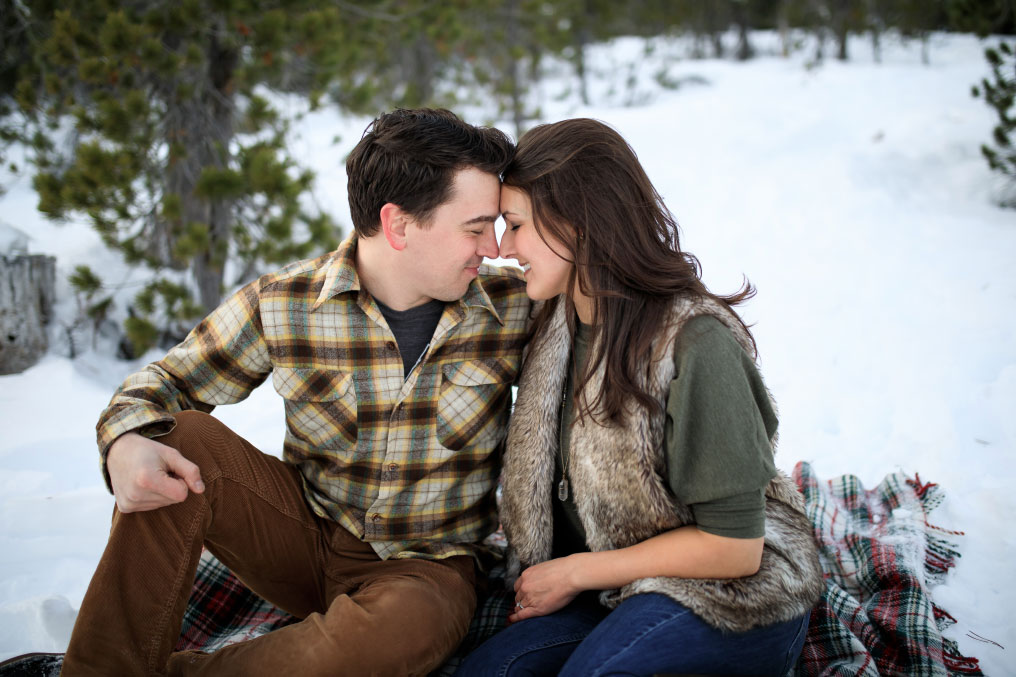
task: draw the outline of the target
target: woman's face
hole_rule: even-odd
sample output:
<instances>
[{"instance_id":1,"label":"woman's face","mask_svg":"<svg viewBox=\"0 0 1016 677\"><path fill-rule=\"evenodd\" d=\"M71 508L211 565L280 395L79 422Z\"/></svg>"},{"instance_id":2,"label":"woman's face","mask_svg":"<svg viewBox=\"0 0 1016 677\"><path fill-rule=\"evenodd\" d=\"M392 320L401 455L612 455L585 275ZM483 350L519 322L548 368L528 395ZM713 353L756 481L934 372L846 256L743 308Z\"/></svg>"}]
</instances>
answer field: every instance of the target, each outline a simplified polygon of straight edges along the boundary
<instances>
[{"instance_id":1,"label":"woman's face","mask_svg":"<svg viewBox=\"0 0 1016 677\"><path fill-rule=\"evenodd\" d=\"M524 272L527 285L526 292L532 300L545 300L568 292L568 281L574 264L564 258L567 254L566 248L545 231L542 238L537 230L532 214L531 201L527 193L517 188L501 185L500 208L506 227L500 243L500 257L517 259Z\"/></svg>"}]
</instances>

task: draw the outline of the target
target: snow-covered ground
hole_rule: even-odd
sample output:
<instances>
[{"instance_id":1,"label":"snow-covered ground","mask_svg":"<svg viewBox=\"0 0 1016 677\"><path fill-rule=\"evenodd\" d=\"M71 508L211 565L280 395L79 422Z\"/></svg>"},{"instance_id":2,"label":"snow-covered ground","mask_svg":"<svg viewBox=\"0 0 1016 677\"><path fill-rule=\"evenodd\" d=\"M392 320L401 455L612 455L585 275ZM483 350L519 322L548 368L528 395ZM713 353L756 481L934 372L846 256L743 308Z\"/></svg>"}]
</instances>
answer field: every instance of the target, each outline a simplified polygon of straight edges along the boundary
<instances>
[{"instance_id":1,"label":"snow-covered ground","mask_svg":"<svg viewBox=\"0 0 1016 677\"><path fill-rule=\"evenodd\" d=\"M1016 532L1009 524L1016 505L1016 213L993 206L1001 187L979 154L993 121L984 102L970 97L970 86L987 73L981 42L971 37L935 35L929 65L921 65L919 45L888 44L882 64L873 63L866 43L852 44L853 61L806 68L809 52L745 62L676 60L684 46L660 41L648 56L641 41L623 40L593 53L595 105L587 109L551 96L561 82L541 84L544 120L586 115L610 122L628 139L681 224L683 245L703 262L705 280L714 291L731 292L746 274L760 292L742 311L754 326L764 373L781 406L780 466L788 470L799 460L809 460L822 477L852 472L870 486L898 468L943 485L949 498L933 516L939 525L964 530L960 563L933 595L960 622L947 632L992 675L1016 674L1016 590L1012 577ZM134 366L92 352L72 361L55 352L24 374L0 377L0 658L34 650L62 650L106 535L112 502L99 477L92 426L119 380ZM141 279L118 264L85 226L46 224L36 213L28 179L19 179L0 200L0 219L30 234L29 251L56 254L62 280L82 261L114 274L114 281ZM344 157L368 121L327 111L309 115L296 127L295 154L318 171L317 202L346 224ZM215 414L267 451L280 449L283 411L271 387L259 389L246 403L218 410ZM653 74L664 64L678 89L661 88ZM759 35L758 46L772 50L774 36ZM974 640L971 631L1002 646Z\"/></svg>"}]
</instances>

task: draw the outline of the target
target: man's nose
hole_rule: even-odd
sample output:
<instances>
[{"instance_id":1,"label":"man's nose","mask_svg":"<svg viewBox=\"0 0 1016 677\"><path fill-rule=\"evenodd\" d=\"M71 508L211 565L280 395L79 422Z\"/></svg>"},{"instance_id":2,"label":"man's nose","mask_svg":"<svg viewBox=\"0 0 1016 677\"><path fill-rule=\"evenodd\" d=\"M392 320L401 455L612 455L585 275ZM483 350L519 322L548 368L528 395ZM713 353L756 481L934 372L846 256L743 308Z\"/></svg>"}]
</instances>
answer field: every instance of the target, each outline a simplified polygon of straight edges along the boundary
<instances>
[{"instance_id":1,"label":"man's nose","mask_svg":"<svg viewBox=\"0 0 1016 677\"><path fill-rule=\"evenodd\" d=\"M490 259L498 258L499 250L497 241L493 226L489 227L479 239L477 250L477 254Z\"/></svg>"}]
</instances>

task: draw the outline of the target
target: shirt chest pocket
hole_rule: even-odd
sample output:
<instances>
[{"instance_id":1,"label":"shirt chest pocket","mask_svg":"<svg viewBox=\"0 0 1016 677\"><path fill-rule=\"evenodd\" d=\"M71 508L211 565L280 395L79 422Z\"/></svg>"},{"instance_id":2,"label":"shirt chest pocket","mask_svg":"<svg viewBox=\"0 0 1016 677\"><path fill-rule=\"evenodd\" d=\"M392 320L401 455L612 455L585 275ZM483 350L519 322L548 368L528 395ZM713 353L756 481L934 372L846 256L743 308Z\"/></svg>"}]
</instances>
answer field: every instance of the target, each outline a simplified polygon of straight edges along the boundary
<instances>
[{"instance_id":1,"label":"shirt chest pocket","mask_svg":"<svg viewBox=\"0 0 1016 677\"><path fill-rule=\"evenodd\" d=\"M316 448L333 449L348 449L356 446L358 428L357 421L357 401L351 373L338 371L307 368L276 368L273 373L273 387L284 398L288 433Z\"/></svg>"},{"instance_id":2,"label":"shirt chest pocket","mask_svg":"<svg viewBox=\"0 0 1016 677\"><path fill-rule=\"evenodd\" d=\"M517 360L494 358L487 358L448 363L442 366L436 421L438 438L443 446L455 452L470 444L488 443L488 436L503 433L507 420L510 385L514 381L518 367Z\"/></svg>"}]
</instances>

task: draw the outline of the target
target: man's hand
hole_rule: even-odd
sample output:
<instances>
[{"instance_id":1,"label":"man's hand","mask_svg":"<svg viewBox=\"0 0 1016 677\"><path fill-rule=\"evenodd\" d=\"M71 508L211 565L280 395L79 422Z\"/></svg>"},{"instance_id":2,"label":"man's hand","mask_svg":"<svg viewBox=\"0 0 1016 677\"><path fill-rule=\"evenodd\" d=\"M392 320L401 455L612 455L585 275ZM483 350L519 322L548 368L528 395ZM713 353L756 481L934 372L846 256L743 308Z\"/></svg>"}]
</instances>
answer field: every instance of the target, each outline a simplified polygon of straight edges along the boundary
<instances>
[{"instance_id":1,"label":"man's hand","mask_svg":"<svg viewBox=\"0 0 1016 677\"><path fill-rule=\"evenodd\" d=\"M122 513L151 510L184 501L190 491L201 494L205 489L198 466L186 459L175 449L131 431L116 439L110 447L106 462L117 506Z\"/></svg>"}]
</instances>

